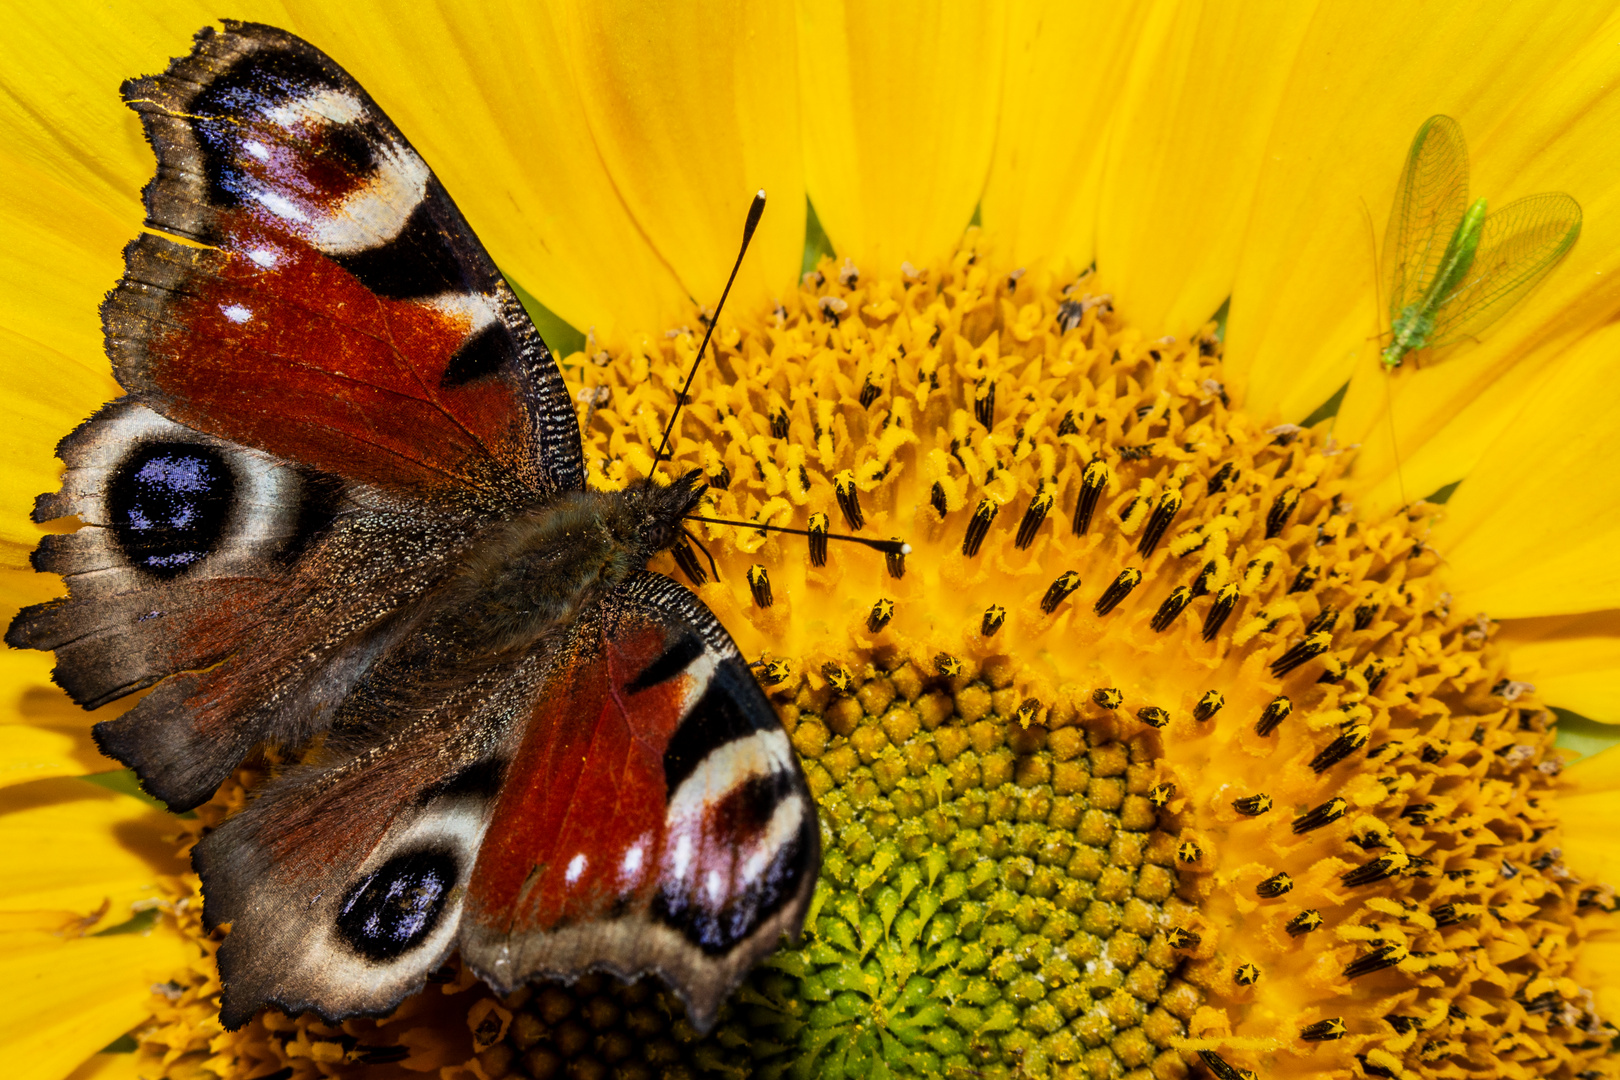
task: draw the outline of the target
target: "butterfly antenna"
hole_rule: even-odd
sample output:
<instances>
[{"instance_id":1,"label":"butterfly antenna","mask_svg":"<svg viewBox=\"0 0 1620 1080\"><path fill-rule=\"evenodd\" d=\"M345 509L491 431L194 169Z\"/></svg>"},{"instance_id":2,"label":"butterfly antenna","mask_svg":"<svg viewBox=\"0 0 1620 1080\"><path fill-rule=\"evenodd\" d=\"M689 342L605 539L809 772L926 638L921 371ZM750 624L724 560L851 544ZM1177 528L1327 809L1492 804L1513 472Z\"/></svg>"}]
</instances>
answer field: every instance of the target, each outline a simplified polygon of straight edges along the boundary
<instances>
[{"instance_id":1,"label":"butterfly antenna","mask_svg":"<svg viewBox=\"0 0 1620 1080\"><path fill-rule=\"evenodd\" d=\"M665 451L680 411L687 398L687 393L703 360L704 355L750 242L762 215L766 199L765 191L761 189L756 193L748 211L740 250L713 316L708 323L698 354L676 400L676 404L665 429L654 460L654 464L665 459Z\"/></svg>"},{"instance_id":2,"label":"butterfly antenna","mask_svg":"<svg viewBox=\"0 0 1620 1080\"><path fill-rule=\"evenodd\" d=\"M854 542L889 555L908 555L911 549L909 544L899 540L879 540L844 534L813 534L810 530L766 524L758 522L717 519L688 514L684 520L778 532L809 537L824 535L826 539Z\"/></svg>"}]
</instances>

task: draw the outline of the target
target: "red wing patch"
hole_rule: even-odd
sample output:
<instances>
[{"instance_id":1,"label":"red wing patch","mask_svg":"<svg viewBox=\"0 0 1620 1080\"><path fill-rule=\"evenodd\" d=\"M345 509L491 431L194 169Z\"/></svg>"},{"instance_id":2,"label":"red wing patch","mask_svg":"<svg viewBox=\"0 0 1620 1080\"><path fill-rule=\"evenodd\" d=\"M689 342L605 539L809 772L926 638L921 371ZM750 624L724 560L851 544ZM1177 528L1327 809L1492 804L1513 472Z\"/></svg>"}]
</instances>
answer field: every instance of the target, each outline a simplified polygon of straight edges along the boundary
<instances>
[{"instance_id":1,"label":"red wing patch","mask_svg":"<svg viewBox=\"0 0 1620 1080\"><path fill-rule=\"evenodd\" d=\"M641 692L633 708L626 699L626 685L658 658L665 645L661 628L649 627L607 648L570 657L530 718L528 734L512 764L472 881L469 916L503 932L532 932L605 916L624 906L644 907L651 901L663 850L666 803L664 753L684 711L690 678L682 674Z\"/></svg>"}]
</instances>

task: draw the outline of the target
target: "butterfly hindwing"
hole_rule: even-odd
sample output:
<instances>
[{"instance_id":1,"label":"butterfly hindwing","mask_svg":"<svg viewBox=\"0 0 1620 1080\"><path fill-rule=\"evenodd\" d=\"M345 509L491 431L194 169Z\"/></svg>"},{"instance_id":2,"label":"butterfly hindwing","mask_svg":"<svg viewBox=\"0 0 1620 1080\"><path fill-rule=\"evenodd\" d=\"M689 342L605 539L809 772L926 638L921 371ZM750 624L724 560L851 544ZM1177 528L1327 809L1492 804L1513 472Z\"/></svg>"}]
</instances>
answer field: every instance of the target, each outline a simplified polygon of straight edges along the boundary
<instances>
[{"instance_id":1,"label":"butterfly hindwing","mask_svg":"<svg viewBox=\"0 0 1620 1080\"><path fill-rule=\"evenodd\" d=\"M511 988L539 975L570 976L592 969L628 976L657 971L682 994L694 1024L706 1029L723 999L782 936L797 935L815 882L820 838L814 805L787 736L725 630L686 589L663 576L644 572L579 624L530 716L470 884L463 936L463 956L495 986Z\"/></svg>"},{"instance_id":2,"label":"butterfly hindwing","mask_svg":"<svg viewBox=\"0 0 1620 1080\"><path fill-rule=\"evenodd\" d=\"M119 382L169 419L306 465L395 490L436 492L501 508L583 485L577 422L559 372L521 305L427 165L359 85L315 47L273 27L227 21L225 32L201 31L191 55L173 62L165 74L127 82L124 100L140 114L160 164L146 191L149 225L175 237L145 234L126 250L126 276L102 308L108 348Z\"/></svg>"}]
</instances>

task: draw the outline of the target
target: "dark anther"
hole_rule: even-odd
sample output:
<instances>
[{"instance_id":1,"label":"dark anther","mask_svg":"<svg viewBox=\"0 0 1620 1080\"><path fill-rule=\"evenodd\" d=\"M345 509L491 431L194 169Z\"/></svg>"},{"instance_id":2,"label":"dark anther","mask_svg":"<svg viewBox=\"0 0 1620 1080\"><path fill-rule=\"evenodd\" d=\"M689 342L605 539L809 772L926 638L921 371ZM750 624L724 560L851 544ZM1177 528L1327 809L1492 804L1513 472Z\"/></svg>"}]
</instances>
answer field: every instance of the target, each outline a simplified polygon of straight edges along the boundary
<instances>
[{"instance_id":1,"label":"dark anther","mask_svg":"<svg viewBox=\"0 0 1620 1080\"><path fill-rule=\"evenodd\" d=\"M1139 496L1133 497L1123 505L1119 512L1119 519L1123 522L1129 518L1137 504L1141 501Z\"/></svg>"},{"instance_id":2,"label":"dark anther","mask_svg":"<svg viewBox=\"0 0 1620 1080\"><path fill-rule=\"evenodd\" d=\"M1371 830L1361 835L1351 835L1347 839L1364 851L1368 851L1388 847L1387 837L1379 831Z\"/></svg>"},{"instance_id":3,"label":"dark anther","mask_svg":"<svg viewBox=\"0 0 1620 1080\"><path fill-rule=\"evenodd\" d=\"M892 600L884 598L875 602L867 621L868 630L873 633L880 631L891 621L894 613L895 605Z\"/></svg>"},{"instance_id":4,"label":"dark anther","mask_svg":"<svg viewBox=\"0 0 1620 1080\"><path fill-rule=\"evenodd\" d=\"M1460 911L1455 903L1447 903L1430 910L1430 915L1434 918L1437 928L1453 925L1472 918L1477 918L1477 912L1471 911Z\"/></svg>"},{"instance_id":5,"label":"dark anther","mask_svg":"<svg viewBox=\"0 0 1620 1080\"><path fill-rule=\"evenodd\" d=\"M1431 815L1436 808L1436 804L1427 802L1408 805L1400 812L1399 816L1410 821L1414 824L1420 826L1428 824L1431 819Z\"/></svg>"},{"instance_id":6,"label":"dark anther","mask_svg":"<svg viewBox=\"0 0 1620 1080\"><path fill-rule=\"evenodd\" d=\"M977 554L986 535L999 510L999 506L993 499L985 498L979 502L968 524L962 547L963 556L972 557Z\"/></svg>"},{"instance_id":7,"label":"dark anther","mask_svg":"<svg viewBox=\"0 0 1620 1080\"><path fill-rule=\"evenodd\" d=\"M1178 927L1173 927L1166 931L1166 940L1171 948L1177 950L1188 950L1196 948L1201 942L1201 935Z\"/></svg>"},{"instance_id":8,"label":"dark anther","mask_svg":"<svg viewBox=\"0 0 1620 1080\"><path fill-rule=\"evenodd\" d=\"M993 427L996 391L996 386L993 379L984 379L976 389L974 404L975 418L987 429Z\"/></svg>"},{"instance_id":9,"label":"dark anther","mask_svg":"<svg viewBox=\"0 0 1620 1080\"><path fill-rule=\"evenodd\" d=\"M1305 1041L1330 1041L1342 1038L1347 1032L1347 1028L1342 1019L1337 1017L1322 1020L1309 1025L1301 1030L1300 1038Z\"/></svg>"},{"instance_id":10,"label":"dark anther","mask_svg":"<svg viewBox=\"0 0 1620 1080\"><path fill-rule=\"evenodd\" d=\"M936 481L932 486L930 494L930 504L942 519L948 511L948 506L945 489L941 483Z\"/></svg>"},{"instance_id":11,"label":"dark anther","mask_svg":"<svg viewBox=\"0 0 1620 1080\"><path fill-rule=\"evenodd\" d=\"M767 686L779 685L787 680L791 673L791 665L784 658L768 661L762 661L757 664L759 681Z\"/></svg>"},{"instance_id":12,"label":"dark anther","mask_svg":"<svg viewBox=\"0 0 1620 1080\"><path fill-rule=\"evenodd\" d=\"M770 415L769 421L771 434L774 438L783 439L789 435L789 416L785 410L779 409Z\"/></svg>"},{"instance_id":13,"label":"dark anther","mask_svg":"<svg viewBox=\"0 0 1620 1080\"><path fill-rule=\"evenodd\" d=\"M1271 701L1266 707L1256 725L1257 734L1264 736L1270 735L1290 714L1293 708L1291 700L1285 696L1279 696Z\"/></svg>"},{"instance_id":14,"label":"dark anther","mask_svg":"<svg viewBox=\"0 0 1620 1080\"><path fill-rule=\"evenodd\" d=\"M1095 460L1088 464L1082 474L1081 486L1071 529L1075 535L1082 535L1087 531L1100 497L1109 480L1109 472L1106 464L1099 460Z\"/></svg>"},{"instance_id":15,"label":"dark anther","mask_svg":"<svg viewBox=\"0 0 1620 1080\"><path fill-rule=\"evenodd\" d=\"M1285 928L1290 935L1296 937L1313 931L1321 926L1324 920L1318 911L1311 909L1302 911L1289 921Z\"/></svg>"},{"instance_id":16,"label":"dark anther","mask_svg":"<svg viewBox=\"0 0 1620 1080\"><path fill-rule=\"evenodd\" d=\"M754 601L758 607L767 608L773 605L773 598L771 586L766 568L760 564L754 564L747 570L747 577Z\"/></svg>"},{"instance_id":17,"label":"dark anther","mask_svg":"<svg viewBox=\"0 0 1620 1080\"><path fill-rule=\"evenodd\" d=\"M1060 438L1066 435L1078 434L1079 429L1075 419L1075 415L1073 410L1068 410L1059 424L1056 433Z\"/></svg>"},{"instance_id":18,"label":"dark anther","mask_svg":"<svg viewBox=\"0 0 1620 1080\"><path fill-rule=\"evenodd\" d=\"M1252 985L1258 981L1261 973L1258 967L1253 964L1242 964L1234 971L1234 981L1241 985Z\"/></svg>"},{"instance_id":19,"label":"dark anther","mask_svg":"<svg viewBox=\"0 0 1620 1080\"><path fill-rule=\"evenodd\" d=\"M1248 1070L1240 1070L1234 1067L1215 1051L1205 1050L1199 1050L1199 1054L1206 1066L1217 1080L1245 1080L1245 1074Z\"/></svg>"},{"instance_id":20,"label":"dark anther","mask_svg":"<svg viewBox=\"0 0 1620 1080\"><path fill-rule=\"evenodd\" d=\"M853 687L853 675L845 666L829 662L823 666L822 673L827 679L830 685L840 694L849 694Z\"/></svg>"},{"instance_id":21,"label":"dark anther","mask_svg":"<svg viewBox=\"0 0 1620 1080\"><path fill-rule=\"evenodd\" d=\"M1406 949L1397 945L1384 945L1353 960L1344 968L1343 976L1352 979L1386 969L1395 966L1409 955Z\"/></svg>"},{"instance_id":22,"label":"dark anther","mask_svg":"<svg viewBox=\"0 0 1620 1080\"><path fill-rule=\"evenodd\" d=\"M890 578L897 580L903 578L905 573L905 553L898 537L890 538L896 545L886 552L886 569Z\"/></svg>"},{"instance_id":23,"label":"dark anther","mask_svg":"<svg viewBox=\"0 0 1620 1080\"><path fill-rule=\"evenodd\" d=\"M1182 505L1182 497L1179 491L1167 491L1161 496L1146 525L1138 544L1138 551L1145 558L1150 557L1175 517Z\"/></svg>"},{"instance_id":24,"label":"dark anther","mask_svg":"<svg viewBox=\"0 0 1620 1080\"><path fill-rule=\"evenodd\" d=\"M1192 714L1195 721L1206 722L1211 719L1221 710L1225 703L1224 695L1218 691L1212 690L1205 693L1195 706Z\"/></svg>"},{"instance_id":25,"label":"dark anther","mask_svg":"<svg viewBox=\"0 0 1620 1080\"><path fill-rule=\"evenodd\" d=\"M1198 862L1202 856L1202 850L1196 842L1190 841L1185 841L1177 847L1177 858L1181 863L1190 864Z\"/></svg>"},{"instance_id":26,"label":"dark anther","mask_svg":"<svg viewBox=\"0 0 1620 1080\"><path fill-rule=\"evenodd\" d=\"M881 394L880 388L872 383L869 375L865 380L859 393L859 403L864 408L868 408Z\"/></svg>"},{"instance_id":27,"label":"dark anther","mask_svg":"<svg viewBox=\"0 0 1620 1080\"><path fill-rule=\"evenodd\" d=\"M1211 560L1204 565L1190 588L1190 594L1194 599L1208 594L1217 570L1217 565L1215 561Z\"/></svg>"},{"instance_id":28,"label":"dark anther","mask_svg":"<svg viewBox=\"0 0 1620 1080\"><path fill-rule=\"evenodd\" d=\"M1332 684L1341 681L1348 671L1348 665L1341 659L1335 656L1330 655L1323 658L1323 670L1316 680L1317 684Z\"/></svg>"},{"instance_id":29,"label":"dark anther","mask_svg":"<svg viewBox=\"0 0 1620 1080\"><path fill-rule=\"evenodd\" d=\"M1034 722L1038 715L1042 706L1038 698L1031 697L1025 699L1018 707L1015 713L1015 719L1022 728L1028 728L1030 724Z\"/></svg>"},{"instance_id":30,"label":"dark anther","mask_svg":"<svg viewBox=\"0 0 1620 1080\"><path fill-rule=\"evenodd\" d=\"M1269 665L1272 676L1279 678L1286 675L1312 659L1325 653L1331 647L1331 631L1320 630L1309 634L1305 638L1288 649Z\"/></svg>"},{"instance_id":31,"label":"dark anther","mask_svg":"<svg viewBox=\"0 0 1620 1080\"><path fill-rule=\"evenodd\" d=\"M1202 638L1205 642L1210 642L1217 636L1221 628L1236 606L1239 598L1239 592L1235 584L1227 584L1221 588L1214 603L1207 614L1203 625Z\"/></svg>"},{"instance_id":32,"label":"dark anther","mask_svg":"<svg viewBox=\"0 0 1620 1080\"><path fill-rule=\"evenodd\" d=\"M1165 710L1159 707L1150 705L1142 708L1137 711L1138 718L1147 724L1155 728L1164 728L1169 722L1169 715Z\"/></svg>"},{"instance_id":33,"label":"dark anther","mask_svg":"<svg viewBox=\"0 0 1620 1080\"><path fill-rule=\"evenodd\" d=\"M836 500L842 511L849 528L853 531L858 531L864 526L864 519L859 502L859 497L852 470L844 470L834 476L833 480Z\"/></svg>"},{"instance_id":34,"label":"dark anther","mask_svg":"<svg viewBox=\"0 0 1620 1080\"><path fill-rule=\"evenodd\" d=\"M1394 1071L1371 1062L1365 1054L1356 1054L1355 1056L1364 1074L1369 1077L1381 1078L1379 1080L1396 1080L1397 1075Z\"/></svg>"},{"instance_id":35,"label":"dark anther","mask_svg":"<svg viewBox=\"0 0 1620 1080\"><path fill-rule=\"evenodd\" d=\"M1339 797L1335 797L1294 819L1291 830L1296 834L1303 834L1332 823L1343 817L1349 805L1347 801Z\"/></svg>"},{"instance_id":36,"label":"dark anther","mask_svg":"<svg viewBox=\"0 0 1620 1080\"><path fill-rule=\"evenodd\" d=\"M1237 812L1246 816L1260 816L1273 808L1274 802L1268 794L1260 793L1254 795L1242 797L1233 801L1232 806Z\"/></svg>"},{"instance_id":37,"label":"dark anther","mask_svg":"<svg viewBox=\"0 0 1620 1080\"><path fill-rule=\"evenodd\" d=\"M1256 894L1263 899L1273 899L1286 894L1294 889L1294 882L1288 874L1279 872L1256 885Z\"/></svg>"},{"instance_id":38,"label":"dark anther","mask_svg":"<svg viewBox=\"0 0 1620 1080\"><path fill-rule=\"evenodd\" d=\"M1443 760L1449 752L1449 744L1442 739L1434 743L1426 744L1420 752L1420 759L1427 764L1436 764Z\"/></svg>"},{"instance_id":39,"label":"dark anther","mask_svg":"<svg viewBox=\"0 0 1620 1080\"><path fill-rule=\"evenodd\" d=\"M1408 860L1397 852L1375 859L1341 875L1340 879L1346 886L1359 887L1385 880L1394 876L1408 864Z\"/></svg>"},{"instance_id":40,"label":"dark anther","mask_svg":"<svg viewBox=\"0 0 1620 1080\"><path fill-rule=\"evenodd\" d=\"M1367 682L1367 690L1369 694L1376 692L1389 671L1389 662L1382 658L1374 658L1363 671L1363 676Z\"/></svg>"},{"instance_id":41,"label":"dark anther","mask_svg":"<svg viewBox=\"0 0 1620 1080\"><path fill-rule=\"evenodd\" d=\"M729 488L732 478L729 468L722 464L718 471L707 479L708 484L712 489L725 490Z\"/></svg>"},{"instance_id":42,"label":"dark anther","mask_svg":"<svg viewBox=\"0 0 1620 1080\"><path fill-rule=\"evenodd\" d=\"M1015 540L1015 547L1021 550L1028 548L1033 542L1040 526L1044 521L1055 500L1049 489L1044 486L1032 499L1020 523Z\"/></svg>"},{"instance_id":43,"label":"dark anther","mask_svg":"<svg viewBox=\"0 0 1620 1080\"><path fill-rule=\"evenodd\" d=\"M1157 808L1162 809L1174 795L1176 789L1173 783L1161 783L1151 788L1148 793L1148 799Z\"/></svg>"},{"instance_id":44,"label":"dark anther","mask_svg":"<svg viewBox=\"0 0 1620 1080\"><path fill-rule=\"evenodd\" d=\"M818 512L811 515L808 522L809 542L809 555L812 566L819 567L825 566L827 561L829 520L826 514Z\"/></svg>"},{"instance_id":45,"label":"dark anther","mask_svg":"<svg viewBox=\"0 0 1620 1080\"><path fill-rule=\"evenodd\" d=\"M1320 575L1319 567L1307 564L1299 570L1288 590L1289 594L1293 594L1307 591L1315 585Z\"/></svg>"},{"instance_id":46,"label":"dark anther","mask_svg":"<svg viewBox=\"0 0 1620 1080\"><path fill-rule=\"evenodd\" d=\"M1387 1014L1382 1018L1399 1034L1404 1034L1422 1026L1420 1017L1397 1014Z\"/></svg>"},{"instance_id":47,"label":"dark anther","mask_svg":"<svg viewBox=\"0 0 1620 1080\"><path fill-rule=\"evenodd\" d=\"M1324 604L1319 613L1305 628L1304 635L1307 637L1318 632L1331 632L1335 626L1340 612L1331 604Z\"/></svg>"},{"instance_id":48,"label":"dark anther","mask_svg":"<svg viewBox=\"0 0 1620 1080\"><path fill-rule=\"evenodd\" d=\"M1279 536L1297 505L1300 497L1300 490L1289 487L1277 496L1268 512L1266 520L1266 539L1273 539Z\"/></svg>"},{"instance_id":49,"label":"dark anther","mask_svg":"<svg viewBox=\"0 0 1620 1080\"><path fill-rule=\"evenodd\" d=\"M1123 701L1123 694L1116 688L1100 688L1095 690L1092 696L1093 701L1100 707L1106 710L1116 710Z\"/></svg>"},{"instance_id":50,"label":"dark anther","mask_svg":"<svg viewBox=\"0 0 1620 1080\"><path fill-rule=\"evenodd\" d=\"M992 605L984 612L981 624L981 635L985 637L993 636L1004 624L1006 617L1006 609L1000 605Z\"/></svg>"},{"instance_id":51,"label":"dark anther","mask_svg":"<svg viewBox=\"0 0 1620 1080\"><path fill-rule=\"evenodd\" d=\"M1041 600L1041 608L1046 614L1051 614L1057 606L1080 586L1081 578L1077 571L1071 570L1062 574L1051 584ZM990 616L987 611L986 620Z\"/></svg>"},{"instance_id":52,"label":"dark anther","mask_svg":"<svg viewBox=\"0 0 1620 1080\"><path fill-rule=\"evenodd\" d=\"M1225 491L1235 476L1236 472L1235 463L1228 461L1209 479L1207 486L1207 494L1211 496Z\"/></svg>"},{"instance_id":53,"label":"dark anther","mask_svg":"<svg viewBox=\"0 0 1620 1080\"><path fill-rule=\"evenodd\" d=\"M1192 599L1192 591L1186 586L1178 586L1165 599L1155 613L1150 623L1151 628L1156 632L1164 632L1173 624L1176 618Z\"/></svg>"},{"instance_id":54,"label":"dark anther","mask_svg":"<svg viewBox=\"0 0 1620 1080\"><path fill-rule=\"evenodd\" d=\"M1365 746L1368 740L1369 728L1363 724L1353 724L1313 758L1310 765L1314 772L1319 774L1343 760L1355 751Z\"/></svg>"},{"instance_id":55,"label":"dark anther","mask_svg":"<svg viewBox=\"0 0 1620 1080\"><path fill-rule=\"evenodd\" d=\"M1060 332L1067 332L1077 328L1081 323L1085 309L1082 304L1074 300L1064 300L1060 305L1056 315L1056 319Z\"/></svg>"},{"instance_id":56,"label":"dark anther","mask_svg":"<svg viewBox=\"0 0 1620 1080\"><path fill-rule=\"evenodd\" d=\"M672 547L671 552L677 565L694 585L703 585L708 579L707 573L702 566L686 537L681 536Z\"/></svg>"},{"instance_id":57,"label":"dark anther","mask_svg":"<svg viewBox=\"0 0 1620 1080\"><path fill-rule=\"evenodd\" d=\"M1134 568L1125 568L1107 588L1093 606L1098 617L1107 615L1126 599L1142 579L1142 572Z\"/></svg>"},{"instance_id":58,"label":"dark anther","mask_svg":"<svg viewBox=\"0 0 1620 1080\"><path fill-rule=\"evenodd\" d=\"M1140 461L1152 456L1155 449L1155 444L1151 442L1132 446L1123 446L1118 448L1118 452L1122 461Z\"/></svg>"},{"instance_id":59,"label":"dark anther","mask_svg":"<svg viewBox=\"0 0 1620 1080\"><path fill-rule=\"evenodd\" d=\"M1353 628L1358 631L1367 629L1372 623L1377 613L1377 604L1357 606L1354 612Z\"/></svg>"},{"instance_id":60,"label":"dark anther","mask_svg":"<svg viewBox=\"0 0 1620 1080\"><path fill-rule=\"evenodd\" d=\"M935 656L935 666L938 673L946 677L955 677L963 671L963 665L961 660L946 653L941 653Z\"/></svg>"},{"instance_id":61,"label":"dark anther","mask_svg":"<svg viewBox=\"0 0 1620 1080\"><path fill-rule=\"evenodd\" d=\"M932 347L937 345L942 334L943 326L936 326L930 336L929 342L929 346Z\"/></svg>"}]
</instances>

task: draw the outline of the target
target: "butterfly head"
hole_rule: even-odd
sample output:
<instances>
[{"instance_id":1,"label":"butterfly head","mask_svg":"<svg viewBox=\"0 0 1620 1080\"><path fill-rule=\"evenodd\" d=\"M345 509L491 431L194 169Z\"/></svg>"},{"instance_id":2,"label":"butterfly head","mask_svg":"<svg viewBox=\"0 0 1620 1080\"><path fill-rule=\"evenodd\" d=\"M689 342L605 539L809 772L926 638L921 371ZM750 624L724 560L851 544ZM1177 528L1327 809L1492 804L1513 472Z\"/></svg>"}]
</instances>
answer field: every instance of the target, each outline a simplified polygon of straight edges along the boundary
<instances>
[{"instance_id":1,"label":"butterfly head","mask_svg":"<svg viewBox=\"0 0 1620 1080\"><path fill-rule=\"evenodd\" d=\"M640 557L644 560L673 547L682 534L682 519L696 508L708 485L699 470L692 470L661 487L649 481L624 491L623 515L620 519L621 527L631 537Z\"/></svg>"}]
</instances>

